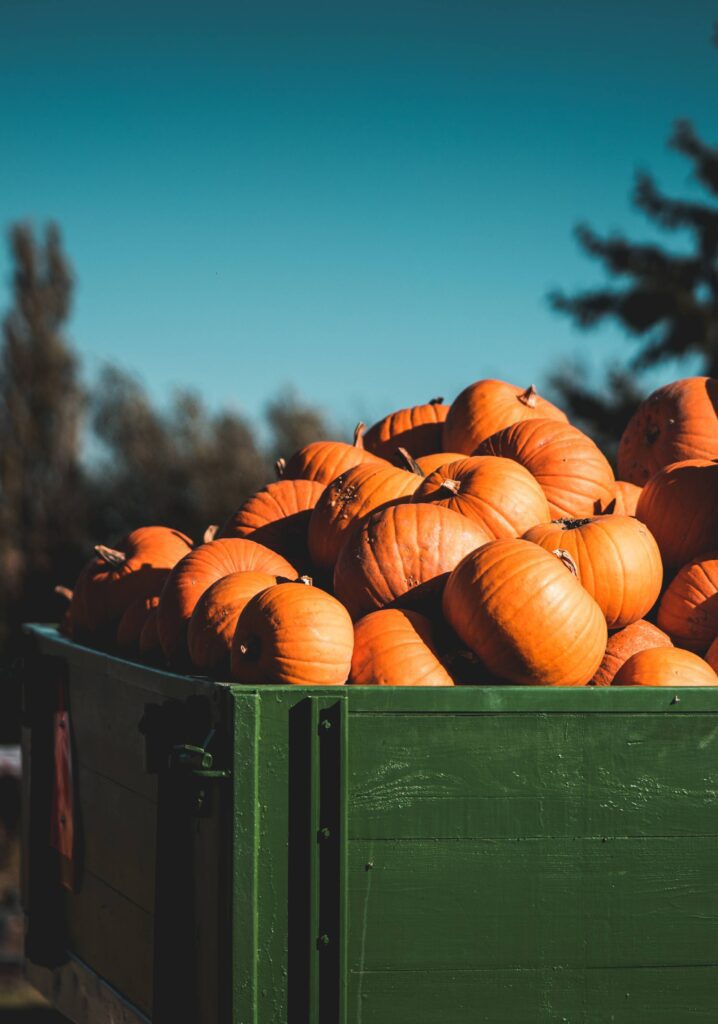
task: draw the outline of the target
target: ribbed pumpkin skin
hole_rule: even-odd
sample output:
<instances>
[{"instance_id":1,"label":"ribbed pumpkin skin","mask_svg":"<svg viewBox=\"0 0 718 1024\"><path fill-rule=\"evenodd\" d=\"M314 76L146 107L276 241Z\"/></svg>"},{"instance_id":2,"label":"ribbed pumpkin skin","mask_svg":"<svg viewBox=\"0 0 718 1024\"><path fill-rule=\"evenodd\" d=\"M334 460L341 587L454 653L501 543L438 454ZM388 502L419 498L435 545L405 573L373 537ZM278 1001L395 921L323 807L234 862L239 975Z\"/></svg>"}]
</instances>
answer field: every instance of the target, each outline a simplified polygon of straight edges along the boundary
<instances>
[{"instance_id":1,"label":"ribbed pumpkin skin","mask_svg":"<svg viewBox=\"0 0 718 1024\"><path fill-rule=\"evenodd\" d=\"M314 587L286 583L266 589L251 599L239 616L231 653L231 675L240 683L253 684L270 683L288 685L340 685L346 683L350 670L354 640L353 626L347 610L332 596Z\"/></svg>"},{"instance_id":2,"label":"ribbed pumpkin skin","mask_svg":"<svg viewBox=\"0 0 718 1024\"><path fill-rule=\"evenodd\" d=\"M492 538L515 537L522 534L536 523L548 523L551 517L548 502L540 485L528 470L513 460L488 456L466 458L438 469L422 481L413 496L413 502L430 502L440 507L448 508L477 522L485 528Z\"/></svg>"},{"instance_id":3,"label":"ribbed pumpkin skin","mask_svg":"<svg viewBox=\"0 0 718 1024\"><path fill-rule=\"evenodd\" d=\"M467 553L491 539L487 531L477 523L449 510L430 504L398 504L372 513L349 536L341 549L334 571L334 591L355 620L377 609L395 604L413 607L422 606L439 594L448 574Z\"/></svg>"},{"instance_id":4,"label":"ribbed pumpkin skin","mask_svg":"<svg viewBox=\"0 0 718 1024\"><path fill-rule=\"evenodd\" d=\"M712 669L718 674L718 635L711 644L706 654L705 659Z\"/></svg>"},{"instance_id":5,"label":"ribbed pumpkin skin","mask_svg":"<svg viewBox=\"0 0 718 1024\"><path fill-rule=\"evenodd\" d=\"M314 565L323 570L333 569L343 543L350 531L368 514L393 502L408 500L422 481L422 477L387 464L362 464L344 472L326 487L313 512L309 523L308 540L310 556Z\"/></svg>"},{"instance_id":6,"label":"ribbed pumpkin skin","mask_svg":"<svg viewBox=\"0 0 718 1024\"><path fill-rule=\"evenodd\" d=\"M695 459L713 460L718 458L718 380L707 377L694 377L675 381L656 390L640 405L627 425L620 442L617 455L619 477L642 486L659 470L673 463Z\"/></svg>"},{"instance_id":7,"label":"ribbed pumpkin skin","mask_svg":"<svg viewBox=\"0 0 718 1024\"><path fill-rule=\"evenodd\" d=\"M469 455L474 453L479 444L493 434L519 421L539 418L568 422L565 414L555 406L535 393L534 389L523 389L499 380L486 379L475 382L460 393L451 406L444 425L442 440L444 449Z\"/></svg>"},{"instance_id":8,"label":"ribbed pumpkin skin","mask_svg":"<svg viewBox=\"0 0 718 1024\"><path fill-rule=\"evenodd\" d=\"M276 576L260 572L238 572L224 576L211 585L200 598L192 613L188 626L187 641L190 660L195 668L208 673L229 670L231 645L239 616L246 605L256 594L278 583Z\"/></svg>"},{"instance_id":9,"label":"ribbed pumpkin skin","mask_svg":"<svg viewBox=\"0 0 718 1024\"><path fill-rule=\"evenodd\" d=\"M242 537L249 538L277 552L300 569L309 571L310 567L307 538L311 514L323 492L325 485L315 480L296 479L281 479L266 486L249 498L221 529L216 538Z\"/></svg>"},{"instance_id":10,"label":"ribbed pumpkin skin","mask_svg":"<svg viewBox=\"0 0 718 1024\"><path fill-rule=\"evenodd\" d=\"M617 515L604 515L581 520L562 520L533 527L524 534L524 539L538 544L551 553L559 548L567 551L577 565L579 581L596 601L605 615L609 629L618 629L637 621L649 612L659 597L663 579L663 567L659 547L645 524L632 517Z\"/></svg>"},{"instance_id":11,"label":"ribbed pumpkin skin","mask_svg":"<svg viewBox=\"0 0 718 1024\"><path fill-rule=\"evenodd\" d=\"M589 683L600 663L607 643L607 626L599 606L562 562L539 546L522 539L500 539L492 542L466 556L449 576L443 595L443 608L446 619L466 646L476 654L491 672L513 682L527 685L580 686Z\"/></svg>"},{"instance_id":12,"label":"ribbed pumpkin skin","mask_svg":"<svg viewBox=\"0 0 718 1024\"><path fill-rule=\"evenodd\" d=\"M157 626L160 643L165 657L174 667L185 667L188 661L187 642L187 628L193 611L202 594L217 580L233 572L257 571L289 579L298 577L295 568L277 553L252 540L241 538L229 538L209 542L200 546L184 558L173 570L163 589L159 606Z\"/></svg>"},{"instance_id":13,"label":"ribbed pumpkin skin","mask_svg":"<svg viewBox=\"0 0 718 1024\"><path fill-rule=\"evenodd\" d=\"M94 634L103 627L116 623L125 610L134 600L159 594L169 570L192 549L192 541L178 531L165 527L141 527L126 536L116 550L125 554L126 558L123 564L116 567L98 556L90 560L82 570L75 586L70 607L70 615L75 635Z\"/></svg>"},{"instance_id":14,"label":"ribbed pumpkin skin","mask_svg":"<svg viewBox=\"0 0 718 1024\"><path fill-rule=\"evenodd\" d=\"M703 460L691 460L666 466L653 476L643 488L635 515L648 526L656 539L666 567L678 568L702 553L718 547L718 464Z\"/></svg>"},{"instance_id":15,"label":"ribbed pumpkin skin","mask_svg":"<svg viewBox=\"0 0 718 1024\"><path fill-rule=\"evenodd\" d=\"M682 567L664 592L658 610L657 623L671 638L676 645L703 654L718 634L718 552L712 552L692 560Z\"/></svg>"},{"instance_id":16,"label":"ribbed pumpkin skin","mask_svg":"<svg viewBox=\"0 0 718 1024\"><path fill-rule=\"evenodd\" d=\"M417 464L426 477L436 470L466 457L464 453L446 452L438 452L438 453L427 455L420 457L416 460Z\"/></svg>"},{"instance_id":17,"label":"ribbed pumpkin skin","mask_svg":"<svg viewBox=\"0 0 718 1024\"><path fill-rule=\"evenodd\" d=\"M362 618L354 625L354 650L349 681L355 685L417 686L453 686L454 682L437 657L432 622L420 613L399 609L381 609Z\"/></svg>"},{"instance_id":18,"label":"ribbed pumpkin skin","mask_svg":"<svg viewBox=\"0 0 718 1024\"><path fill-rule=\"evenodd\" d=\"M613 686L656 686L669 687L718 685L718 677L708 663L694 653L674 647L644 649L630 657L617 672L613 681Z\"/></svg>"},{"instance_id":19,"label":"ribbed pumpkin skin","mask_svg":"<svg viewBox=\"0 0 718 1024\"><path fill-rule=\"evenodd\" d=\"M441 447L443 425L450 407L437 401L400 410L386 416L369 429L364 437L364 445L367 450L385 459L391 459L399 447L405 448L414 458L438 452Z\"/></svg>"},{"instance_id":20,"label":"ribbed pumpkin skin","mask_svg":"<svg viewBox=\"0 0 718 1024\"><path fill-rule=\"evenodd\" d=\"M132 602L127 608L120 619L117 630L116 639L117 651L128 658L137 658L140 653L140 637L147 620L159 604L159 594L149 597L141 597Z\"/></svg>"},{"instance_id":21,"label":"ribbed pumpkin skin","mask_svg":"<svg viewBox=\"0 0 718 1024\"><path fill-rule=\"evenodd\" d=\"M491 455L514 459L531 472L542 487L549 503L552 518L575 518L592 515L596 506L601 507L613 497L614 475L609 463L592 440L571 424L548 420L533 419L517 423L495 434L478 447L476 455Z\"/></svg>"},{"instance_id":22,"label":"ribbed pumpkin skin","mask_svg":"<svg viewBox=\"0 0 718 1024\"><path fill-rule=\"evenodd\" d=\"M609 637L604 655L600 665L591 682L594 686L611 686L617 672L629 657L642 650L659 647L671 647L672 643L669 637L659 628L645 620L641 619L616 632Z\"/></svg>"},{"instance_id":23,"label":"ribbed pumpkin skin","mask_svg":"<svg viewBox=\"0 0 718 1024\"><path fill-rule=\"evenodd\" d=\"M356 465L369 463L382 465L384 461L362 447L341 442L327 441L317 441L299 449L287 462L282 474L282 479L306 479L315 480L326 485L342 473Z\"/></svg>"},{"instance_id":24,"label":"ribbed pumpkin skin","mask_svg":"<svg viewBox=\"0 0 718 1024\"><path fill-rule=\"evenodd\" d=\"M613 514L635 516L637 504L640 497L642 488L626 481L616 480L613 486L613 495L606 505L598 502L595 513L600 515Z\"/></svg>"}]
</instances>

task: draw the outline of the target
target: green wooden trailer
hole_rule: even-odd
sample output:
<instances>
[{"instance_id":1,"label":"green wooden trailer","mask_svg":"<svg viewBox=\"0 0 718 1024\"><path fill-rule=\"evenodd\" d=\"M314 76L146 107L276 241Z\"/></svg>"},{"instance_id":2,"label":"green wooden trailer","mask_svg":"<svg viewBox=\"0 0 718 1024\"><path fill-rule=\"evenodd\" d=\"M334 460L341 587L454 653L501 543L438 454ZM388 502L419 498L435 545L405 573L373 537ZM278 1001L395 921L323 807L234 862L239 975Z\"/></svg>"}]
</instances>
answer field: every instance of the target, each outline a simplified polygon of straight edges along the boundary
<instances>
[{"instance_id":1,"label":"green wooden trailer","mask_svg":"<svg viewBox=\"0 0 718 1024\"><path fill-rule=\"evenodd\" d=\"M49 627L31 626L24 674L25 844L24 903L28 917L27 973L58 1009L79 1024L166 1024L553 1024L677 1024L718 1021L718 689L459 687L453 689L245 687L158 671L75 645ZM71 732L75 835L71 885L48 838L52 801L58 693L65 695Z\"/></svg>"}]
</instances>

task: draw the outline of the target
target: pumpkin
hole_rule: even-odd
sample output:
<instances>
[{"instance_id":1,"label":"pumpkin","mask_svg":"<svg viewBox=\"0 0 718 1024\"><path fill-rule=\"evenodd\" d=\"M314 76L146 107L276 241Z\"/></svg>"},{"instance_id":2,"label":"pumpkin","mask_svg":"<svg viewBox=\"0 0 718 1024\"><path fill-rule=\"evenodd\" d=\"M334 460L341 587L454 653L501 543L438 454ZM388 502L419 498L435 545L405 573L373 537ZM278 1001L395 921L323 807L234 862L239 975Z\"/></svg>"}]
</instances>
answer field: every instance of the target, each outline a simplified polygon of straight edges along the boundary
<instances>
[{"instance_id":1,"label":"pumpkin","mask_svg":"<svg viewBox=\"0 0 718 1024\"><path fill-rule=\"evenodd\" d=\"M139 639L139 655L142 660L155 664L160 664L163 660L163 654L159 638L157 627L157 608L152 608L148 614L141 631Z\"/></svg>"},{"instance_id":2,"label":"pumpkin","mask_svg":"<svg viewBox=\"0 0 718 1024\"><path fill-rule=\"evenodd\" d=\"M592 515L597 502L606 504L613 497L614 475L608 461L589 437L568 423L547 419L533 419L519 422L500 431L482 443L476 451L476 455L491 455L514 459L531 472L541 485L548 500L553 518L572 518Z\"/></svg>"},{"instance_id":3,"label":"pumpkin","mask_svg":"<svg viewBox=\"0 0 718 1024\"><path fill-rule=\"evenodd\" d=\"M315 480L297 479L283 479L269 484L248 499L226 523L218 533L218 538L247 537L279 553L294 565L303 570L311 568L307 544L307 534L312 511L324 490L324 485Z\"/></svg>"},{"instance_id":4,"label":"pumpkin","mask_svg":"<svg viewBox=\"0 0 718 1024\"><path fill-rule=\"evenodd\" d=\"M602 611L569 568L570 556L557 557L538 545L522 539L506 538L493 541L469 553L456 567L449 577L443 595L444 615L463 643L476 654L490 671L515 683L530 685L575 686L588 684L599 666L607 643L607 627Z\"/></svg>"},{"instance_id":5,"label":"pumpkin","mask_svg":"<svg viewBox=\"0 0 718 1024\"><path fill-rule=\"evenodd\" d=\"M127 535L115 550L100 544L95 549L96 555L82 570L73 591L70 612L74 632L91 637L104 628L111 627L114 633L117 622L125 610L134 600L159 594L168 571L193 548L189 538L175 530L159 526L138 528Z\"/></svg>"},{"instance_id":6,"label":"pumpkin","mask_svg":"<svg viewBox=\"0 0 718 1024\"><path fill-rule=\"evenodd\" d=\"M466 457L465 453L445 452L441 452L420 457L416 461L416 465L423 475L428 476L437 469L460 460Z\"/></svg>"},{"instance_id":7,"label":"pumpkin","mask_svg":"<svg viewBox=\"0 0 718 1024\"><path fill-rule=\"evenodd\" d=\"M718 460L718 380L707 377L693 377L676 381L659 388L641 403L626 427L618 447L617 462L620 477L640 486L646 483L656 472L673 463L695 459Z\"/></svg>"},{"instance_id":8,"label":"pumpkin","mask_svg":"<svg viewBox=\"0 0 718 1024\"><path fill-rule=\"evenodd\" d=\"M296 578L297 574L292 565L274 551L252 540L244 538L223 538L202 545L183 558L171 573L162 591L158 612L157 628L163 653L169 663L177 668L186 667L188 661L187 642L187 630L192 613L203 593L218 579L235 572L256 571L290 579Z\"/></svg>"},{"instance_id":9,"label":"pumpkin","mask_svg":"<svg viewBox=\"0 0 718 1024\"><path fill-rule=\"evenodd\" d=\"M594 686L610 686L617 672L629 657L641 650L657 647L672 647L671 639L660 629L643 618L621 629L609 636L605 652L600 665L591 682Z\"/></svg>"},{"instance_id":10,"label":"pumpkin","mask_svg":"<svg viewBox=\"0 0 718 1024\"><path fill-rule=\"evenodd\" d=\"M257 593L277 584L277 577L263 572L245 572L232 573L217 580L203 593L193 611L189 623L187 637L189 656L193 666L202 672L211 673L229 671L231 645L239 616L246 605Z\"/></svg>"},{"instance_id":11,"label":"pumpkin","mask_svg":"<svg viewBox=\"0 0 718 1024\"><path fill-rule=\"evenodd\" d=\"M376 455L386 459L391 459L399 447L403 447L415 458L440 451L443 425L450 407L444 404L442 398L436 398L425 404L403 409L386 416L369 429L364 437L365 448Z\"/></svg>"},{"instance_id":12,"label":"pumpkin","mask_svg":"<svg viewBox=\"0 0 718 1024\"><path fill-rule=\"evenodd\" d=\"M518 536L537 523L548 523L551 517L547 500L540 485L530 472L518 463L508 459L489 456L479 456L462 459L436 470L422 481L413 496L413 502L430 502L457 512L481 524L492 538Z\"/></svg>"},{"instance_id":13,"label":"pumpkin","mask_svg":"<svg viewBox=\"0 0 718 1024\"><path fill-rule=\"evenodd\" d=\"M613 494L609 502L602 505L598 500L596 504L595 513L600 515L613 514L635 516L637 504L641 493L641 487L623 480L616 480L613 485Z\"/></svg>"},{"instance_id":14,"label":"pumpkin","mask_svg":"<svg viewBox=\"0 0 718 1024\"><path fill-rule=\"evenodd\" d=\"M658 609L657 623L671 638L675 645L704 654L718 632L718 551L693 559L681 568L665 590Z\"/></svg>"},{"instance_id":15,"label":"pumpkin","mask_svg":"<svg viewBox=\"0 0 718 1024\"><path fill-rule=\"evenodd\" d=\"M707 662L694 653L674 647L666 646L641 650L629 657L615 675L612 686L660 686L665 687L702 686L718 685L718 676Z\"/></svg>"},{"instance_id":16,"label":"pumpkin","mask_svg":"<svg viewBox=\"0 0 718 1024\"><path fill-rule=\"evenodd\" d=\"M367 515L376 510L395 502L408 500L422 480L421 476L390 465L361 464L346 471L329 484L317 503L310 520L308 538L310 555L314 565L319 569L328 570L334 567L341 547L350 530Z\"/></svg>"},{"instance_id":17,"label":"pumpkin","mask_svg":"<svg viewBox=\"0 0 718 1024\"><path fill-rule=\"evenodd\" d=\"M531 528L524 535L524 539L537 543L550 552L560 549L567 551L577 566L580 582L596 601L604 614L610 629L618 629L638 620L648 613L659 597L663 579L663 567L658 546L645 524L632 517L617 515L606 515L583 519L563 519Z\"/></svg>"},{"instance_id":18,"label":"pumpkin","mask_svg":"<svg viewBox=\"0 0 718 1024\"><path fill-rule=\"evenodd\" d=\"M129 658L137 658L140 653L140 638L147 620L159 604L159 594L148 597L139 597L129 605L123 614L117 627L116 642L118 652Z\"/></svg>"},{"instance_id":19,"label":"pumpkin","mask_svg":"<svg viewBox=\"0 0 718 1024\"><path fill-rule=\"evenodd\" d=\"M349 610L354 620L377 609L394 604L412 607L430 606L433 600L439 596L448 574L465 554L490 540L490 533L479 524L450 510L431 504L411 504L392 505L371 514L350 534L341 549L334 571L334 592Z\"/></svg>"},{"instance_id":20,"label":"pumpkin","mask_svg":"<svg viewBox=\"0 0 718 1024\"><path fill-rule=\"evenodd\" d=\"M665 565L670 568L678 568L699 554L718 547L718 464L703 460L690 460L666 466L654 475L643 488L636 510L636 516L648 526L658 543Z\"/></svg>"},{"instance_id":21,"label":"pumpkin","mask_svg":"<svg viewBox=\"0 0 718 1024\"><path fill-rule=\"evenodd\" d=\"M716 673L718 673L718 637L717 635L711 644L705 656L707 662Z\"/></svg>"},{"instance_id":22,"label":"pumpkin","mask_svg":"<svg viewBox=\"0 0 718 1024\"><path fill-rule=\"evenodd\" d=\"M231 650L231 674L239 683L254 684L339 685L346 683L350 670L354 640L353 626L348 612L334 597L319 589L299 583L283 583L264 590L250 600L239 616Z\"/></svg>"},{"instance_id":23,"label":"pumpkin","mask_svg":"<svg viewBox=\"0 0 718 1024\"><path fill-rule=\"evenodd\" d=\"M326 485L346 470L362 463L384 464L384 460L366 450L363 444L363 436L364 424L359 423L355 431L353 445L332 441L320 441L311 443L301 448L287 461L280 459L277 464L277 471L282 479L306 479L315 480Z\"/></svg>"},{"instance_id":24,"label":"pumpkin","mask_svg":"<svg viewBox=\"0 0 718 1024\"><path fill-rule=\"evenodd\" d=\"M536 419L549 419L566 423L568 418L562 411L539 395L533 385L524 390L509 383L492 379L485 379L474 383L461 392L450 407L444 426L442 438L443 449L471 455L483 441L499 431L521 421Z\"/></svg>"},{"instance_id":25,"label":"pumpkin","mask_svg":"<svg viewBox=\"0 0 718 1024\"><path fill-rule=\"evenodd\" d=\"M453 686L453 680L438 658L432 622L419 613L402 609L380 609L362 618L354 625L354 650L351 665L350 682L357 685L420 686Z\"/></svg>"}]
</instances>

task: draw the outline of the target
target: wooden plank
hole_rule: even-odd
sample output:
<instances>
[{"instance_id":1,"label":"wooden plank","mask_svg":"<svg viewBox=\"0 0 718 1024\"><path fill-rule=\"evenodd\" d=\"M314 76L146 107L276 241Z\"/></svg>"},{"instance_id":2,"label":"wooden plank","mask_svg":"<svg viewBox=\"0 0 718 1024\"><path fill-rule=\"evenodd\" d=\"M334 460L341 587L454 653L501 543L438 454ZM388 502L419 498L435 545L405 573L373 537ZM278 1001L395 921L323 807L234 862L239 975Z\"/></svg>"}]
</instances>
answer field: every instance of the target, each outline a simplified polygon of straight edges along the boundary
<instances>
[{"instance_id":1,"label":"wooden plank","mask_svg":"<svg viewBox=\"0 0 718 1024\"><path fill-rule=\"evenodd\" d=\"M573 970L547 968L538 970L476 971L378 971L351 976L350 1002L354 1024L475 1024L605 1024L715 1024L718 1001L718 969L714 966L698 967Z\"/></svg>"},{"instance_id":2,"label":"wooden plank","mask_svg":"<svg viewBox=\"0 0 718 1024\"><path fill-rule=\"evenodd\" d=\"M657 839L541 839L513 841L350 841L349 893L351 928L349 962L351 970L419 970L524 967L629 967L667 965L696 966L718 962L718 838L687 838Z\"/></svg>"},{"instance_id":3,"label":"wooden plank","mask_svg":"<svg viewBox=\"0 0 718 1024\"><path fill-rule=\"evenodd\" d=\"M351 716L350 831L351 838L511 838L539 836L718 835L718 715L684 714L679 716L616 714L415 715Z\"/></svg>"},{"instance_id":4,"label":"wooden plank","mask_svg":"<svg viewBox=\"0 0 718 1024\"><path fill-rule=\"evenodd\" d=\"M25 974L32 985L62 1014L77 1024L150 1024L149 1018L128 1002L84 963L72 957L64 964L52 969L38 966L28 961L25 966Z\"/></svg>"},{"instance_id":5,"label":"wooden plank","mask_svg":"<svg viewBox=\"0 0 718 1024\"><path fill-rule=\"evenodd\" d=\"M247 1024L256 1024L258 1017L258 1000L257 983L259 950L258 945L259 805L258 755L260 707L257 695L238 694L234 699L233 712L234 759L232 785L231 869L232 936L231 977L227 980L232 987L232 1019Z\"/></svg>"}]
</instances>

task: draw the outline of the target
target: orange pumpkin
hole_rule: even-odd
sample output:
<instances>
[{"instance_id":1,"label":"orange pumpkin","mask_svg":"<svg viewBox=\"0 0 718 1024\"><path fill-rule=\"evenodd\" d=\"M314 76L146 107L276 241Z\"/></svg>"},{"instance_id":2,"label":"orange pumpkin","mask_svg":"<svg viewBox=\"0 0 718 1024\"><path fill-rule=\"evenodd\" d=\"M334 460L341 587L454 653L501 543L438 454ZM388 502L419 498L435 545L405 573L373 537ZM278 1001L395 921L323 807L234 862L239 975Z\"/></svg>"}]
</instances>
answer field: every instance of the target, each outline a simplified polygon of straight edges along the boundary
<instances>
[{"instance_id":1,"label":"orange pumpkin","mask_svg":"<svg viewBox=\"0 0 718 1024\"><path fill-rule=\"evenodd\" d=\"M640 619L649 612L659 597L663 579L663 567L658 546L645 524L632 517L617 515L605 515L583 519L565 519L535 526L524 534L524 538L540 545L550 552L560 549L567 551L575 562L581 583L601 607L610 629L620 628Z\"/></svg>"},{"instance_id":2,"label":"orange pumpkin","mask_svg":"<svg viewBox=\"0 0 718 1024\"><path fill-rule=\"evenodd\" d=\"M658 647L672 647L672 641L661 629L645 620L641 619L614 633L609 637L604 655L600 665L591 682L594 686L610 686L617 672L629 657L641 650Z\"/></svg>"},{"instance_id":3,"label":"orange pumpkin","mask_svg":"<svg viewBox=\"0 0 718 1024\"><path fill-rule=\"evenodd\" d=\"M129 605L123 614L119 622L116 635L116 644L119 653L130 658L137 658L140 653L140 638L147 620L159 604L159 594L148 597L139 597ZM169 576L169 571L165 574Z\"/></svg>"},{"instance_id":4,"label":"orange pumpkin","mask_svg":"<svg viewBox=\"0 0 718 1024\"><path fill-rule=\"evenodd\" d=\"M641 487L623 480L615 480L613 487L613 496L605 505L597 501L596 514L600 515L613 514L635 516L637 504L641 493Z\"/></svg>"},{"instance_id":5,"label":"orange pumpkin","mask_svg":"<svg viewBox=\"0 0 718 1024\"><path fill-rule=\"evenodd\" d=\"M560 409L538 395L534 386L523 389L499 380L487 379L475 382L460 393L451 406L444 425L442 440L445 451L472 454L483 441L497 432L517 422L539 418L567 422L567 417Z\"/></svg>"},{"instance_id":6,"label":"orange pumpkin","mask_svg":"<svg viewBox=\"0 0 718 1024\"><path fill-rule=\"evenodd\" d=\"M658 624L671 638L676 645L701 653L705 652L718 632L718 553L714 552L695 558L682 567L665 590L659 606L657 620Z\"/></svg>"},{"instance_id":7,"label":"orange pumpkin","mask_svg":"<svg viewBox=\"0 0 718 1024\"><path fill-rule=\"evenodd\" d=\"M656 472L673 463L695 459L718 460L718 380L707 377L694 377L676 381L659 388L641 403L626 427L620 442L617 455L619 477L639 485L645 484Z\"/></svg>"},{"instance_id":8,"label":"orange pumpkin","mask_svg":"<svg viewBox=\"0 0 718 1024\"><path fill-rule=\"evenodd\" d=\"M354 445L332 441L320 441L311 443L298 450L288 461L280 460L277 464L277 470L282 479L308 479L315 480L326 485L346 470L363 463L374 463L383 464L384 460L380 459L364 448L363 437L364 424L359 423L355 431Z\"/></svg>"},{"instance_id":9,"label":"orange pumpkin","mask_svg":"<svg viewBox=\"0 0 718 1024\"><path fill-rule=\"evenodd\" d=\"M142 628L139 639L139 655L142 660L154 664L159 664L163 662L164 658L159 638L157 627L157 608L152 608L149 613Z\"/></svg>"},{"instance_id":10,"label":"orange pumpkin","mask_svg":"<svg viewBox=\"0 0 718 1024\"><path fill-rule=\"evenodd\" d=\"M607 626L601 609L562 561L538 545L522 539L507 538L493 541L467 555L449 576L443 595L444 615L463 643L476 654L490 671L513 682L529 685L578 686L588 684L599 666L607 644Z\"/></svg>"},{"instance_id":11,"label":"orange pumpkin","mask_svg":"<svg viewBox=\"0 0 718 1024\"><path fill-rule=\"evenodd\" d=\"M179 668L186 667L188 661L187 642L187 630L192 613L203 593L218 579L235 572L257 571L293 580L298 575L293 566L278 554L255 541L243 538L226 538L203 544L184 558L171 573L163 589L158 610L157 628L164 656L171 665Z\"/></svg>"},{"instance_id":12,"label":"orange pumpkin","mask_svg":"<svg viewBox=\"0 0 718 1024\"><path fill-rule=\"evenodd\" d=\"M661 647L641 650L628 658L616 674L613 681L613 686L659 686L663 687L704 686L718 685L718 676L707 662L694 653L674 647Z\"/></svg>"},{"instance_id":13,"label":"orange pumpkin","mask_svg":"<svg viewBox=\"0 0 718 1024\"><path fill-rule=\"evenodd\" d=\"M372 513L349 535L340 552L334 571L334 591L355 619L383 607L393 605L421 607L431 603L440 593L448 574L466 553L490 540L489 533L479 524L456 513L432 504L412 504L393 505Z\"/></svg>"},{"instance_id":14,"label":"orange pumpkin","mask_svg":"<svg viewBox=\"0 0 718 1024\"><path fill-rule=\"evenodd\" d=\"M666 466L654 475L643 488L635 515L648 526L656 539L666 567L678 568L697 555L718 547L718 464L704 460L690 460Z\"/></svg>"},{"instance_id":15,"label":"orange pumpkin","mask_svg":"<svg viewBox=\"0 0 718 1024\"><path fill-rule=\"evenodd\" d=\"M318 569L327 570L333 569L343 543L351 529L370 513L395 502L408 500L421 482L421 476L390 465L363 464L346 471L329 484L317 503L310 520L308 538L310 555L313 563Z\"/></svg>"},{"instance_id":16,"label":"orange pumpkin","mask_svg":"<svg viewBox=\"0 0 718 1024\"><path fill-rule=\"evenodd\" d=\"M508 459L485 456L462 459L436 470L422 481L413 496L413 502L428 502L450 509L476 521L485 528L492 538L518 536L537 523L547 523L551 520L548 502L540 485L530 472L518 463Z\"/></svg>"},{"instance_id":17,"label":"orange pumpkin","mask_svg":"<svg viewBox=\"0 0 718 1024\"><path fill-rule=\"evenodd\" d=\"M479 446L476 455L491 455L514 459L531 472L541 485L548 500L553 518L574 518L592 515L597 503L607 503L613 497L614 475L609 463L592 440L578 429L567 423L546 419L532 419L517 423L498 432Z\"/></svg>"},{"instance_id":18,"label":"orange pumpkin","mask_svg":"<svg viewBox=\"0 0 718 1024\"><path fill-rule=\"evenodd\" d=\"M464 453L446 452L441 452L420 457L416 461L417 466L424 475L428 476L436 470L450 464L461 460L466 457Z\"/></svg>"},{"instance_id":19,"label":"orange pumpkin","mask_svg":"<svg viewBox=\"0 0 718 1024\"><path fill-rule=\"evenodd\" d=\"M264 572L236 572L222 577L210 586L200 598L192 613L189 623L187 637L189 655L193 666L202 672L213 673L229 671L231 645L239 616L246 605L256 594L278 583L277 577Z\"/></svg>"},{"instance_id":20,"label":"orange pumpkin","mask_svg":"<svg viewBox=\"0 0 718 1024\"><path fill-rule=\"evenodd\" d=\"M369 429L364 438L365 449L385 459L391 459L399 447L403 447L415 458L437 452L441 447L441 441L443 425L450 407L444 404L442 398L436 398L425 404L403 409L386 416Z\"/></svg>"},{"instance_id":21,"label":"orange pumpkin","mask_svg":"<svg viewBox=\"0 0 718 1024\"><path fill-rule=\"evenodd\" d=\"M356 685L421 686L453 686L453 680L438 658L432 622L420 613L399 609L381 609L360 619L354 626L354 650L349 681Z\"/></svg>"},{"instance_id":22,"label":"orange pumpkin","mask_svg":"<svg viewBox=\"0 0 718 1024\"><path fill-rule=\"evenodd\" d=\"M231 651L231 675L240 683L253 684L340 685L346 683L350 670L354 640L353 626L347 610L332 596L317 588L296 583L284 583L264 590L251 599L239 616Z\"/></svg>"},{"instance_id":23,"label":"orange pumpkin","mask_svg":"<svg viewBox=\"0 0 718 1024\"><path fill-rule=\"evenodd\" d=\"M718 637L717 635L708 649L705 658L707 662L716 673L718 673Z\"/></svg>"}]
</instances>

